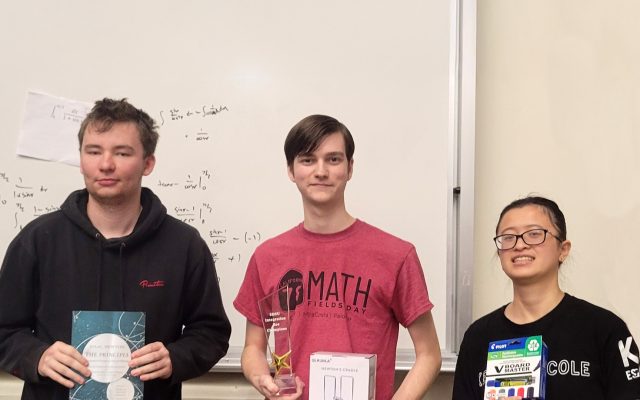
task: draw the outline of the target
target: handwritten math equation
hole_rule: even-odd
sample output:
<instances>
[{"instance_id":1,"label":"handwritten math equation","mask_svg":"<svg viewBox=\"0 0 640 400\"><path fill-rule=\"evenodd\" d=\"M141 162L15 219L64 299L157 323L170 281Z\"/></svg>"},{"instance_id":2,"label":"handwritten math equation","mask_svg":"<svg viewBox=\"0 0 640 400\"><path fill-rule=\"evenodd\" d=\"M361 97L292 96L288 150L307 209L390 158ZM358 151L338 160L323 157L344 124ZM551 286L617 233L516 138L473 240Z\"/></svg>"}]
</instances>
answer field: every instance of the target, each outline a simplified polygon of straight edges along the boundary
<instances>
[{"instance_id":1,"label":"handwritten math equation","mask_svg":"<svg viewBox=\"0 0 640 400\"><path fill-rule=\"evenodd\" d=\"M169 129L185 129L178 135L182 135L187 142L194 143L202 143L213 142L213 128L210 122L214 116L219 116L220 114L229 112L229 107L226 105L202 105L194 108L190 108L174 106L166 110L159 111L159 124L162 128L166 124L172 125ZM192 127L196 122L199 126L196 128Z\"/></svg>"},{"instance_id":2,"label":"handwritten math equation","mask_svg":"<svg viewBox=\"0 0 640 400\"><path fill-rule=\"evenodd\" d=\"M6 226L19 230L23 228L30 220L39 216L59 209L59 205L45 203L40 201L49 191L48 187L44 185L33 185L23 181L22 177L17 177L14 181L6 172L0 172L0 210L4 214Z\"/></svg>"},{"instance_id":3,"label":"handwritten math equation","mask_svg":"<svg viewBox=\"0 0 640 400\"><path fill-rule=\"evenodd\" d=\"M217 106L213 105L204 105L197 108L190 108L192 109L174 107L167 110L162 110L159 112L160 120L160 126L163 126L166 122L173 121L180 121L193 118L203 118L212 117L224 112L228 112L229 110L228 106L224 105Z\"/></svg>"},{"instance_id":4,"label":"handwritten math equation","mask_svg":"<svg viewBox=\"0 0 640 400\"><path fill-rule=\"evenodd\" d=\"M158 179L156 184L160 188L166 188L183 189L189 191L199 190L203 191L207 190L207 186L213 175L208 169L202 169L199 173L193 174L188 174L182 179L171 180L163 179Z\"/></svg>"},{"instance_id":5,"label":"handwritten math equation","mask_svg":"<svg viewBox=\"0 0 640 400\"><path fill-rule=\"evenodd\" d=\"M79 125L83 121L89 109L88 107L75 106L71 106L67 104L55 104L52 108L50 116L53 120L70 121Z\"/></svg>"},{"instance_id":6,"label":"handwritten math equation","mask_svg":"<svg viewBox=\"0 0 640 400\"><path fill-rule=\"evenodd\" d=\"M214 229L209 231L209 235L205 239L208 243L210 248L216 248L217 245L223 245L229 243L239 243L242 245L250 245L253 243L257 244L262 240L262 236L260 232L250 232L246 231L242 232L236 232L228 233L226 229L218 230ZM248 254L244 254L241 252L231 252L223 254L219 254L216 252L212 252L214 260L217 264L219 260L224 262L235 263L248 262ZM256 246L250 246L253 248Z\"/></svg>"}]
</instances>

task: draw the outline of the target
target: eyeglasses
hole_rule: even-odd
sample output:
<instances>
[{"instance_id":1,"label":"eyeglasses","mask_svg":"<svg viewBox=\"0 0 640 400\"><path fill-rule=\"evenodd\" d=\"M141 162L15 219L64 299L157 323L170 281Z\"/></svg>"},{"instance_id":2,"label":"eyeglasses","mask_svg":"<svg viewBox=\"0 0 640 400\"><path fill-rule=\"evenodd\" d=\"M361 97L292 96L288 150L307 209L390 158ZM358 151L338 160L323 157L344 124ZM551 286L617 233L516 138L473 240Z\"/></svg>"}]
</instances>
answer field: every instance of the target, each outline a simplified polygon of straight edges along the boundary
<instances>
[{"instance_id":1,"label":"eyeglasses","mask_svg":"<svg viewBox=\"0 0 640 400\"><path fill-rule=\"evenodd\" d=\"M518 235L514 234L508 234L498 235L493 239L498 250L510 250L516 246L518 238L522 239L523 242L528 245L538 245L544 243L547 233L562 243L562 240L547 230L548 229L536 228L522 233Z\"/></svg>"}]
</instances>

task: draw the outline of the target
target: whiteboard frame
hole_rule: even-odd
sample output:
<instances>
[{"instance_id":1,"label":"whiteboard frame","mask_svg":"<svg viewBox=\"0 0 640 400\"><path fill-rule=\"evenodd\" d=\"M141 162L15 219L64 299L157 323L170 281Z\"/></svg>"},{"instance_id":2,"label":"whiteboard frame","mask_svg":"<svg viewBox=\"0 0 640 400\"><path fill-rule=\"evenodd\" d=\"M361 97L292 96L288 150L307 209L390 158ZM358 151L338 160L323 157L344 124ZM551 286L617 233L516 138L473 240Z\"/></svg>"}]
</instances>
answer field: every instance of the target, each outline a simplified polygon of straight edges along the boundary
<instances>
[{"instance_id":1,"label":"whiteboard frame","mask_svg":"<svg viewBox=\"0 0 640 400\"><path fill-rule=\"evenodd\" d=\"M450 33L449 110L449 156L450 160L448 181L450 184L448 198L448 207L447 286L450 291L447 295L446 314L446 336L439 338L442 348L442 365L441 372L454 372L457 359L457 353L465 331L472 321L472 275L473 271L474 191L475 138L476 37L477 0L449 0L451 9ZM213 367L211 371L226 372L242 372L240 363L242 347L232 346L225 357ZM415 362L415 355L412 349L397 349L396 371L409 371Z\"/></svg>"},{"instance_id":2,"label":"whiteboard frame","mask_svg":"<svg viewBox=\"0 0 640 400\"><path fill-rule=\"evenodd\" d=\"M447 319L447 336L446 346L447 354L443 353L443 362L442 371L454 372L459 348L466 330L472 321L473 269L474 261L474 243L475 155L475 101L476 79L476 36L477 0L458 0L456 13L457 27L456 43L451 46L456 49L458 59L454 64L458 69L456 76L457 87L455 93L455 132L454 136L457 140L454 166L456 171L459 193L454 202L454 219L451 224L455 232L451 242L455 245L451 251L453 261L448 272L448 285L452 290L448 297L452 303L447 305L447 314L455 317Z\"/></svg>"}]
</instances>

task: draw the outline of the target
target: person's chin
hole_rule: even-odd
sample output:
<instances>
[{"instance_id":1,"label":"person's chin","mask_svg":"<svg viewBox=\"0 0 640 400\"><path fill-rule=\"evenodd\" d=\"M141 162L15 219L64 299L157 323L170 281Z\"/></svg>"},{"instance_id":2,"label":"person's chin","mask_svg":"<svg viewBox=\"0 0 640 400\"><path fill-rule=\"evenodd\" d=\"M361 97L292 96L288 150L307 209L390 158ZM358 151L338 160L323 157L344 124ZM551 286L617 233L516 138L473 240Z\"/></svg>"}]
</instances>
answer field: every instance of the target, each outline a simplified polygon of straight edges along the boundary
<instances>
[{"instance_id":1,"label":"person's chin","mask_svg":"<svg viewBox=\"0 0 640 400\"><path fill-rule=\"evenodd\" d=\"M119 191L115 190L104 190L104 188L100 190L89 191L90 196L94 198L98 202L106 204L116 204L120 203L125 196Z\"/></svg>"},{"instance_id":2,"label":"person's chin","mask_svg":"<svg viewBox=\"0 0 640 400\"><path fill-rule=\"evenodd\" d=\"M538 274L536 272L530 265L526 266L515 266L513 265L506 269L503 269L506 275L512 279L512 280L517 279L527 279Z\"/></svg>"},{"instance_id":3,"label":"person's chin","mask_svg":"<svg viewBox=\"0 0 640 400\"><path fill-rule=\"evenodd\" d=\"M307 202L307 203L312 204L316 206L325 206L332 203L333 199L332 197L324 196L310 196L306 198Z\"/></svg>"}]
</instances>

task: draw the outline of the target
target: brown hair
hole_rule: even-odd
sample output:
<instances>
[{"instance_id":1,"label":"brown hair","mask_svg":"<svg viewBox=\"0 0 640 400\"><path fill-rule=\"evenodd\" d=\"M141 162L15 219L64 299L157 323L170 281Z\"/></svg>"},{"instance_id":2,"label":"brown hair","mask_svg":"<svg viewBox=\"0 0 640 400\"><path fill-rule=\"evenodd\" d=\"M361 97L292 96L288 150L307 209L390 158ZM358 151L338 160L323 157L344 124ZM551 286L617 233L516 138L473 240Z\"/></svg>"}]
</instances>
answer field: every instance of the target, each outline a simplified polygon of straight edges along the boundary
<instances>
[{"instance_id":1,"label":"brown hair","mask_svg":"<svg viewBox=\"0 0 640 400\"><path fill-rule=\"evenodd\" d=\"M284 146L285 155L287 160L287 165L291 166L298 155L311 153L317 149L325 137L335 133L341 133L344 139L346 156L348 161L351 161L355 148L354 141L347 127L336 119L332 117L323 115L310 115L297 123L290 131L286 138Z\"/></svg>"},{"instance_id":2,"label":"brown hair","mask_svg":"<svg viewBox=\"0 0 640 400\"><path fill-rule=\"evenodd\" d=\"M82 147L83 138L88 126L94 126L100 132L108 131L112 127L114 123L123 122L132 122L136 124L144 151L144 157L154 154L159 137L155 121L145 112L128 103L126 98L119 100L104 98L104 99L96 101L94 106L82 123L78 134L79 146Z\"/></svg>"}]
</instances>

